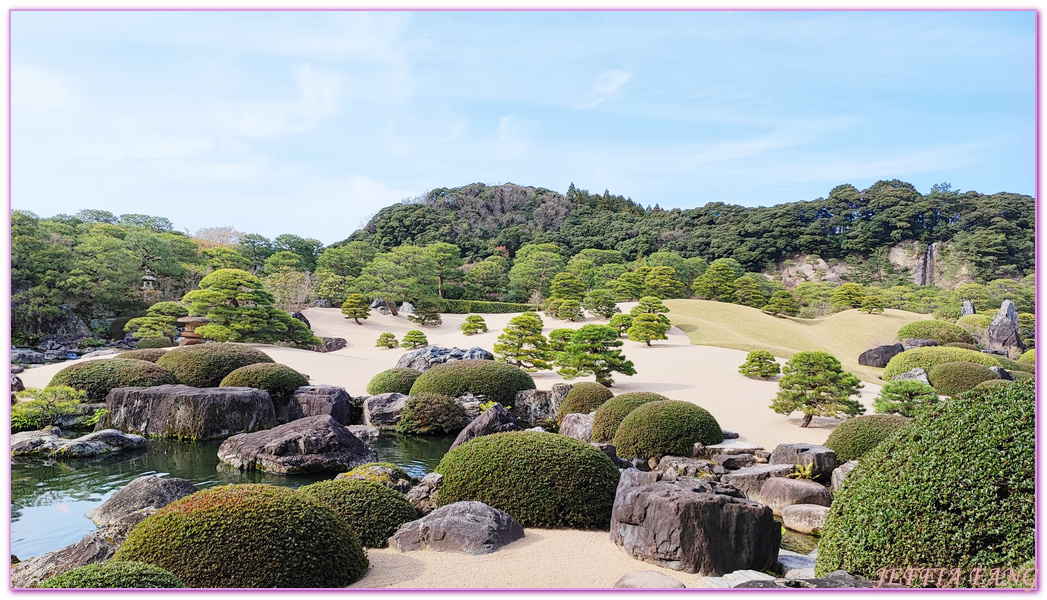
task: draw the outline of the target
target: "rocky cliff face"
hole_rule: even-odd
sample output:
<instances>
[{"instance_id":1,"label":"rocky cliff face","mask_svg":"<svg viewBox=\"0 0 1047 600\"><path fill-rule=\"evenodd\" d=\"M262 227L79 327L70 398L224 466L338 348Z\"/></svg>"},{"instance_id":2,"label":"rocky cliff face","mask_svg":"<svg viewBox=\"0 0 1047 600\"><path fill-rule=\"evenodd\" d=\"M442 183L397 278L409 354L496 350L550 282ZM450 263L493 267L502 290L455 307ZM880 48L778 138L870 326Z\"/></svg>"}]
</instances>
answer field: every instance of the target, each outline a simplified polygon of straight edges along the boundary
<instances>
[{"instance_id":1,"label":"rocky cliff face","mask_svg":"<svg viewBox=\"0 0 1047 600\"><path fill-rule=\"evenodd\" d=\"M775 269L784 285L791 289L804 282L829 282L838 284L853 280L857 271L871 273L874 280L888 275L903 275L917 285L934 285L950 289L964 283L974 282L969 265L944 242L937 242L928 245L914 240L906 240L888 249L885 261L878 265L871 259L867 258L860 264L834 259L827 261L817 256L802 254L778 263Z\"/></svg>"}]
</instances>

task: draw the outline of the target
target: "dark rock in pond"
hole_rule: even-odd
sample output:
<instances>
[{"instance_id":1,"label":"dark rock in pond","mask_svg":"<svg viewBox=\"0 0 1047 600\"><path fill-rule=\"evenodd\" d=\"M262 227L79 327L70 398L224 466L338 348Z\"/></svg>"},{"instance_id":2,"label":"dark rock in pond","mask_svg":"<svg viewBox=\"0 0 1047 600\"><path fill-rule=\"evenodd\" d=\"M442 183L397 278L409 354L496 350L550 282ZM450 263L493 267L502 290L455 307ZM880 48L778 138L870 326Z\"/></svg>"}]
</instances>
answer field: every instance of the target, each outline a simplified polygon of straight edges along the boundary
<instances>
[{"instance_id":1,"label":"dark rock in pond","mask_svg":"<svg viewBox=\"0 0 1047 600\"><path fill-rule=\"evenodd\" d=\"M658 571L647 570L629 573L621 577L612 587L618 589L661 589L684 588L686 587L683 583Z\"/></svg>"},{"instance_id":2,"label":"dark rock in pond","mask_svg":"<svg viewBox=\"0 0 1047 600\"><path fill-rule=\"evenodd\" d=\"M488 351L478 347L473 347L467 350L456 348L448 348L431 345L408 352L401 356L396 365L397 368L412 368L423 372L436 365L468 359L485 360L494 360L494 356Z\"/></svg>"},{"instance_id":3,"label":"dark rock in pond","mask_svg":"<svg viewBox=\"0 0 1047 600\"><path fill-rule=\"evenodd\" d=\"M577 439L584 442L591 442L591 433L595 417L595 413L584 414L578 413L570 413L565 415L561 423L559 432L563 435Z\"/></svg>"},{"instance_id":4,"label":"dark rock in pond","mask_svg":"<svg viewBox=\"0 0 1047 600\"><path fill-rule=\"evenodd\" d=\"M858 364L880 368L884 368L893 356L899 354L905 350L902 344L898 343L895 344L879 346L866 351L859 355L858 360Z\"/></svg>"},{"instance_id":5,"label":"dark rock in pond","mask_svg":"<svg viewBox=\"0 0 1047 600\"><path fill-rule=\"evenodd\" d=\"M508 513L476 501L461 501L438 508L422 518L402 525L389 541L402 552L414 550L426 550L460 552L475 555L488 554L514 541L524 537L524 531L521 525Z\"/></svg>"},{"instance_id":6,"label":"dark rock in pond","mask_svg":"<svg viewBox=\"0 0 1047 600\"><path fill-rule=\"evenodd\" d=\"M795 470L794 466L790 465L759 464L727 473L721 476L721 481L734 486L742 492L747 499L761 502L760 490L764 482L771 477L784 477Z\"/></svg>"},{"instance_id":7,"label":"dark rock in pond","mask_svg":"<svg viewBox=\"0 0 1047 600\"><path fill-rule=\"evenodd\" d=\"M329 337L320 337L322 344L318 346L316 345L310 345L309 350L322 353L333 352L347 347L347 340L343 338Z\"/></svg>"},{"instance_id":8,"label":"dark rock in pond","mask_svg":"<svg viewBox=\"0 0 1047 600\"><path fill-rule=\"evenodd\" d=\"M437 493L442 483L443 475L434 472L426 475L421 479L419 483L408 491L406 495L408 500L416 509L421 516L425 516L431 512L436 508L437 498Z\"/></svg>"},{"instance_id":9,"label":"dark rock in pond","mask_svg":"<svg viewBox=\"0 0 1047 600\"><path fill-rule=\"evenodd\" d=\"M617 456L616 447L610 443L596 443L590 442L590 444L599 450L611 459L619 469L635 469L631 462Z\"/></svg>"},{"instance_id":10,"label":"dark rock in pond","mask_svg":"<svg viewBox=\"0 0 1047 600\"><path fill-rule=\"evenodd\" d=\"M932 339L920 338L906 338L901 341L904 350L908 350L920 347L928 347L939 346L938 342Z\"/></svg>"},{"instance_id":11,"label":"dark rock in pond","mask_svg":"<svg viewBox=\"0 0 1047 600\"><path fill-rule=\"evenodd\" d=\"M11 377L11 392L16 393L25 390L24 384L20 378L16 375L12 374Z\"/></svg>"},{"instance_id":12,"label":"dark rock in pond","mask_svg":"<svg viewBox=\"0 0 1047 600\"><path fill-rule=\"evenodd\" d=\"M472 438L497 433L512 431L519 431L523 429L517 425L511 413L500 404L495 404L467 425L459 434L451 445L448 451L452 450Z\"/></svg>"},{"instance_id":13,"label":"dark rock in pond","mask_svg":"<svg viewBox=\"0 0 1047 600\"><path fill-rule=\"evenodd\" d=\"M363 403L363 415L365 424L382 429L392 429L396 427L406 406L408 396L397 393L386 393L367 397Z\"/></svg>"},{"instance_id":14,"label":"dark rock in pond","mask_svg":"<svg viewBox=\"0 0 1047 600\"><path fill-rule=\"evenodd\" d=\"M114 429L108 429L97 431L75 439L61 438L61 430L57 427L51 427L41 431L25 432L12 435L12 456L34 456L55 459L71 459L113 454L125 451L142 449L147 445L144 437L132 434L126 434Z\"/></svg>"},{"instance_id":15,"label":"dark rock in pond","mask_svg":"<svg viewBox=\"0 0 1047 600\"><path fill-rule=\"evenodd\" d=\"M832 471L830 489L834 492L838 491L849 474L858 464L858 460L853 460L847 462Z\"/></svg>"},{"instance_id":16,"label":"dark rock in pond","mask_svg":"<svg viewBox=\"0 0 1047 600\"><path fill-rule=\"evenodd\" d=\"M900 588L905 586L894 584L881 584L877 581L856 577L851 575L845 571L840 570L828 574L821 578L788 579L782 578L772 580L752 581L736 586L738 588L790 588L794 589L813 588L846 588L850 589L873 588Z\"/></svg>"},{"instance_id":17,"label":"dark rock in pond","mask_svg":"<svg viewBox=\"0 0 1047 600\"><path fill-rule=\"evenodd\" d=\"M1018 316L1014 302L1008 299L1002 302L992 321L988 327L984 336L987 348L991 350L999 350L1008 351L1013 349L1021 353L1025 348L1019 333Z\"/></svg>"},{"instance_id":18,"label":"dark rock in pond","mask_svg":"<svg viewBox=\"0 0 1047 600\"><path fill-rule=\"evenodd\" d=\"M775 515L781 515L783 509L788 506L800 504L815 504L829 507L832 502L832 493L824 486L813 481L781 477L771 477L764 482L760 490L760 502L769 506Z\"/></svg>"},{"instance_id":19,"label":"dark rock in pond","mask_svg":"<svg viewBox=\"0 0 1047 600\"><path fill-rule=\"evenodd\" d=\"M274 473L297 474L320 472L340 472L349 470L356 466L377 460L377 453L329 415L321 415L296 420L269 430L235 435L223 442L218 451L219 461L242 470L257 470Z\"/></svg>"},{"instance_id":20,"label":"dark rock in pond","mask_svg":"<svg viewBox=\"0 0 1047 600\"><path fill-rule=\"evenodd\" d=\"M303 313L299 311L292 311L290 314L291 317L303 323L312 331L311 325L309 321Z\"/></svg>"},{"instance_id":21,"label":"dark rock in pond","mask_svg":"<svg viewBox=\"0 0 1047 600\"><path fill-rule=\"evenodd\" d=\"M22 561L11 568L11 588L27 588L34 587L53 576L84 565L104 562L112 557L119 545L109 541L101 531L97 531L83 537L80 541L61 549Z\"/></svg>"},{"instance_id":22,"label":"dark rock in pond","mask_svg":"<svg viewBox=\"0 0 1047 600\"><path fill-rule=\"evenodd\" d=\"M99 506L88 511L85 515L100 527L109 526L130 514L146 508L158 509L178 499L198 491L197 487L186 479L147 475L133 480L115 493Z\"/></svg>"},{"instance_id":23,"label":"dark rock in pond","mask_svg":"<svg viewBox=\"0 0 1047 600\"><path fill-rule=\"evenodd\" d=\"M409 477L405 477L395 469L378 464L374 464L363 468L363 469L351 474L347 472L339 473L335 478L336 480L345 479L363 480L376 482L399 492L406 494L414 485L414 481Z\"/></svg>"},{"instance_id":24,"label":"dark rock in pond","mask_svg":"<svg viewBox=\"0 0 1047 600\"><path fill-rule=\"evenodd\" d=\"M896 376L892 378L892 381L905 380L913 380L918 381L930 386L929 377L928 379L927 372L922 368L917 367Z\"/></svg>"},{"instance_id":25,"label":"dark rock in pond","mask_svg":"<svg viewBox=\"0 0 1047 600\"><path fill-rule=\"evenodd\" d=\"M1002 367L996 366L990 366L989 369L995 373L999 379L1009 381L1013 381L1013 378L1009 372Z\"/></svg>"},{"instance_id":26,"label":"dark rock in pond","mask_svg":"<svg viewBox=\"0 0 1047 600\"><path fill-rule=\"evenodd\" d=\"M709 480L716 478L718 474L715 470L717 466L714 462L702 459L696 459L683 457L665 456L658 461L657 466L651 470L664 473L671 472L678 476L691 477Z\"/></svg>"},{"instance_id":27,"label":"dark rock in pond","mask_svg":"<svg viewBox=\"0 0 1047 600\"><path fill-rule=\"evenodd\" d=\"M516 418L518 423L524 426L535 426L540 425L547 420L555 419L560 406L552 403L552 392L543 390L522 390L517 392L512 407L512 412Z\"/></svg>"},{"instance_id":28,"label":"dark rock in pond","mask_svg":"<svg viewBox=\"0 0 1047 600\"><path fill-rule=\"evenodd\" d=\"M829 509L827 506L815 504L796 504L783 507L781 514L783 525L789 529L808 535L818 534L824 526Z\"/></svg>"},{"instance_id":29,"label":"dark rock in pond","mask_svg":"<svg viewBox=\"0 0 1047 600\"><path fill-rule=\"evenodd\" d=\"M353 421L350 409L350 398L347 392L341 387L328 385L300 386L294 393L287 405L287 422L311 416L329 415L341 424L345 424Z\"/></svg>"},{"instance_id":30,"label":"dark rock in pond","mask_svg":"<svg viewBox=\"0 0 1047 600\"><path fill-rule=\"evenodd\" d=\"M839 466L835 451L827 447L819 445L791 443L789 444L779 444L772 453L769 459L769 464L781 464L811 466L812 478L817 481L828 481L833 470Z\"/></svg>"},{"instance_id":31,"label":"dark rock in pond","mask_svg":"<svg viewBox=\"0 0 1047 600\"><path fill-rule=\"evenodd\" d=\"M143 435L170 438L204 440L218 439L233 434L269 428L275 426L275 409L268 393L258 389L243 387L197 388L181 385L163 385L152 387L130 387L111 390L106 400L107 414L100 425Z\"/></svg>"},{"instance_id":32,"label":"dark rock in pond","mask_svg":"<svg viewBox=\"0 0 1047 600\"><path fill-rule=\"evenodd\" d=\"M719 464L726 469L731 470L735 470L751 466L756 464L756 457L751 454L737 454L731 455L717 454L712 457L712 461Z\"/></svg>"}]
</instances>

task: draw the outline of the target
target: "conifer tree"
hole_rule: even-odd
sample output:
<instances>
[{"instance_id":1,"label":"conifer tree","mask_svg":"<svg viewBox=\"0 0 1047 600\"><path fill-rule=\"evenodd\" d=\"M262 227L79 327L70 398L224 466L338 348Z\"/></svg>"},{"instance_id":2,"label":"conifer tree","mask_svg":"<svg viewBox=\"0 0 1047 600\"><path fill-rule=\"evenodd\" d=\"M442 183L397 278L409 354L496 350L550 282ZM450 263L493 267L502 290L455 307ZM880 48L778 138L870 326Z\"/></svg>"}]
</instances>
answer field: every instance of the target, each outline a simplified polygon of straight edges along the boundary
<instances>
[{"instance_id":1,"label":"conifer tree","mask_svg":"<svg viewBox=\"0 0 1047 600\"><path fill-rule=\"evenodd\" d=\"M428 341L424 333L419 330L410 330L404 334L401 344L404 348L414 349L426 346L428 345Z\"/></svg>"},{"instance_id":2,"label":"conifer tree","mask_svg":"<svg viewBox=\"0 0 1047 600\"><path fill-rule=\"evenodd\" d=\"M637 315L633 318L633 322L627 333L629 340L646 343L647 346L651 346L651 341L655 340L668 339L666 334L670 326L662 320L666 317L656 314L642 313Z\"/></svg>"},{"instance_id":3,"label":"conifer tree","mask_svg":"<svg viewBox=\"0 0 1047 600\"><path fill-rule=\"evenodd\" d=\"M814 416L854 416L864 413L865 409L859 401L850 399L864 386L857 377L843 371L839 360L827 353L818 351L802 351L794 355L785 365L779 383L780 390L770 407L777 413L787 415L795 411L802 411L805 415L799 427L807 427Z\"/></svg>"},{"instance_id":4,"label":"conifer tree","mask_svg":"<svg viewBox=\"0 0 1047 600\"><path fill-rule=\"evenodd\" d=\"M761 308L762 311L774 315L783 315L794 316L799 313L800 307L795 298L791 293L786 290L778 290L772 295L767 305Z\"/></svg>"},{"instance_id":5,"label":"conifer tree","mask_svg":"<svg viewBox=\"0 0 1047 600\"><path fill-rule=\"evenodd\" d=\"M588 324L573 333L570 341L563 350L556 355L556 362L561 367L558 372L567 379L594 374L597 382L609 387L613 384L612 373L617 372L632 376L636 373L633 363L625 358L620 350L615 349L622 345L614 328L603 325Z\"/></svg>"},{"instance_id":6,"label":"conifer tree","mask_svg":"<svg viewBox=\"0 0 1047 600\"><path fill-rule=\"evenodd\" d=\"M573 300L580 301L585 293L585 286L574 273L566 272L561 272L554 276L550 285L550 293L551 297L566 300Z\"/></svg>"},{"instance_id":7,"label":"conifer tree","mask_svg":"<svg viewBox=\"0 0 1047 600\"><path fill-rule=\"evenodd\" d=\"M760 308L767 304L767 299L756 280L752 277L745 275L735 280L734 303L755 308Z\"/></svg>"},{"instance_id":8,"label":"conifer tree","mask_svg":"<svg viewBox=\"0 0 1047 600\"><path fill-rule=\"evenodd\" d=\"M677 298L681 296L683 291L683 284L677 277L676 272L671 266L654 266L650 271L646 277L644 283L643 294L646 296L655 296L661 298Z\"/></svg>"},{"instance_id":9,"label":"conifer tree","mask_svg":"<svg viewBox=\"0 0 1047 600\"><path fill-rule=\"evenodd\" d=\"M532 372L542 369L550 369L553 353L549 346L549 342L542 333L543 323L540 316L533 312L526 312L518 316L512 318L499 337L493 349L497 360L520 367L525 370Z\"/></svg>"},{"instance_id":10,"label":"conifer tree","mask_svg":"<svg viewBox=\"0 0 1047 600\"><path fill-rule=\"evenodd\" d=\"M592 291L583 299L582 306L590 313L605 318L609 319L617 312L621 310L616 306L613 295L607 290L601 289L597 289Z\"/></svg>"},{"instance_id":11,"label":"conifer tree","mask_svg":"<svg viewBox=\"0 0 1047 600\"><path fill-rule=\"evenodd\" d=\"M369 304L366 299L362 294L349 294L343 302L341 310L342 314L344 314L346 319L352 318L357 324L361 324L360 319L366 320L369 316L370 311Z\"/></svg>"}]
</instances>

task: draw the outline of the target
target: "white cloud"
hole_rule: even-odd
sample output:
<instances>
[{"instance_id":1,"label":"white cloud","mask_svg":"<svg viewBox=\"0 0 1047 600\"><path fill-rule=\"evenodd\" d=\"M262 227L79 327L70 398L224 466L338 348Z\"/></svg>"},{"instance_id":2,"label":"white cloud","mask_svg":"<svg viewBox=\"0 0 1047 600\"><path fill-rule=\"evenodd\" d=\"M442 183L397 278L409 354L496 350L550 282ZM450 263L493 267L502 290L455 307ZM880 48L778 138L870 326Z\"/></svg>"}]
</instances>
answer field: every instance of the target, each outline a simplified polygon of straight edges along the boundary
<instances>
[{"instance_id":1,"label":"white cloud","mask_svg":"<svg viewBox=\"0 0 1047 600\"><path fill-rule=\"evenodd\" d=\"M69 84L61 74L49 68L32 65L16 64L12 66L11 76L12 108L16 118L24 118L36 116L45 116L49 113L69 108L73 103L73 99Z\"/></svg>"},{"instance_id":2,"label":"white cloud","mask_svg":"<svg viewBox=\"0 0 1047 600\"><path fill-rule=\"evenodd\" d=\"M517 159L525 153L529 145L526 136L526 124L513 115L500 117L498 135L495 145L498 155L504 159Z\"/></svg>"},{"instance_id":3,"label":"white cloud","mask_svg":"<svg viewBox=\"0 0 1047 600\"><path fill-rule=\"evenodd\" d=\"M619 70L611 70L595 77L593 86L586 96L587 100L582 107L587 109L597 106L606 100L619 94L623 87L632 79L634 74L630 72Z\"/></svg>"},{"instance_id":4,"label":"white cloud","mask_svg":"<svg viewBox=\"0 0 1047 600\"><path fill-rule=\"evenodd\" d=\"M239 109L240 117L236 120L237 132L243 135L253 137L267 137L313 130L323 121L340 113L340 101L344 94L344 77L339 73L319 70L309 65L304 65L295 71L293 75L299 98L291 102L260 102L250 103Z\"/></svg>"}]
</instances>

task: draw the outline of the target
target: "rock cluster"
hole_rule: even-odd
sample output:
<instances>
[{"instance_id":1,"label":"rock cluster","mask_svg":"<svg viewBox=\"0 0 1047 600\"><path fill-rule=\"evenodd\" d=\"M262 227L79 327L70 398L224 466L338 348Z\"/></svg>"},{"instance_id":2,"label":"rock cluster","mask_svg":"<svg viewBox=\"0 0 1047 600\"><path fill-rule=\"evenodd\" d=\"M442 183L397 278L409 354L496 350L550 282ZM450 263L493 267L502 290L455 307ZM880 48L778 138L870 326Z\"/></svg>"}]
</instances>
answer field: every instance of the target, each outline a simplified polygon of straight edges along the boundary
<instances>
[{"instance_id":1,"label":"rock cluster","mask_svg":"<svg viewBox=\"0 0 1047 600\"><path fill-rule=\"evenodd\" d=\"M524 537L524 530L517 520L507 513L480 502L464 501L450 504L436 509L420 519L402 525L390 539L390 543L402 552L414 550L428 550L458 552L475 555L488 554L514 541Z\"/></svg>"},{"instance_id":2,"label":"rock cluster","mask_svg":"<svg viewBox=\"0 0 1047 600\"><path fill-rule=\"evenodd\" d=\"M78 438L70 439L61 437L62 431L57 427L50 427L43 430L18 433L11 436L11 456L42 457L54 459L72 459L114 454L126 451L143 449L146 445L146 439L140 435L126 434L114 429L106 429L94 432Z\"/></svg>"}]
</instances>

